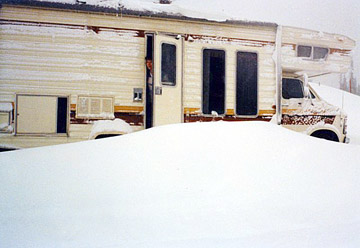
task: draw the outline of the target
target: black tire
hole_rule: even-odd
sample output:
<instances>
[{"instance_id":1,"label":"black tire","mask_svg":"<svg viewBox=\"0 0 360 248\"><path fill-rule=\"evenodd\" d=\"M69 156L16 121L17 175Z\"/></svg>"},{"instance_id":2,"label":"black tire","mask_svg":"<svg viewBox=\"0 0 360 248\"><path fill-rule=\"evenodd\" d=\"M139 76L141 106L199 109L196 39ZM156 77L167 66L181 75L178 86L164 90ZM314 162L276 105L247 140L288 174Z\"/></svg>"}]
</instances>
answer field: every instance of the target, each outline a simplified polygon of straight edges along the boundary
<instances>
[{"instance_id":1,"label":"black tire","mask_svg":"<svg viewBox=\"0 0 360 248\"><path fill-rule=\"evenodd\" d=\"M328 130L320 130L316 131L310 135L310 136L314 137L328 140L332 141L339 142L339 139L336 133L332 131Z\"/></svg>"},{"instance_id":2,"label":"black tire","mask_svg":"<svg viewBox=\"0 0 360 248\"><path fill-rule=\"evenodd\" d=\"M95 137L97 138L94 139L100 139L112 137L116 136L120 136L122 134L101 134Z\"/></svg>"}]
</instances>

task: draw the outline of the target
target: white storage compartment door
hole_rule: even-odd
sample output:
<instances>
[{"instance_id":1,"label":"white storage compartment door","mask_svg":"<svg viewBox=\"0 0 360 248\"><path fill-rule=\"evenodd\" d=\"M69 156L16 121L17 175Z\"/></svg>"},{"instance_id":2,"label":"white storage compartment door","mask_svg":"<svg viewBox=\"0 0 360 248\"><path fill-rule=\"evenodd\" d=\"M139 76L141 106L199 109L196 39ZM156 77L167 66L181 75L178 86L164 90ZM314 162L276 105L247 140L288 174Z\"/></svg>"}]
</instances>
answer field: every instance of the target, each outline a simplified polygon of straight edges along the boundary
<instances>
[{"instance_id":1,"label":"white storage compartment door","mask_svg":"<svg viewBox=\"0 0 360 248\"><path fill-rule=\"evenodd\" d=\"M57 97L53 96L40 96L18 95L17 98L17 121L16 134L53 134L57 132Z\"/></svg>"}]
</instances>

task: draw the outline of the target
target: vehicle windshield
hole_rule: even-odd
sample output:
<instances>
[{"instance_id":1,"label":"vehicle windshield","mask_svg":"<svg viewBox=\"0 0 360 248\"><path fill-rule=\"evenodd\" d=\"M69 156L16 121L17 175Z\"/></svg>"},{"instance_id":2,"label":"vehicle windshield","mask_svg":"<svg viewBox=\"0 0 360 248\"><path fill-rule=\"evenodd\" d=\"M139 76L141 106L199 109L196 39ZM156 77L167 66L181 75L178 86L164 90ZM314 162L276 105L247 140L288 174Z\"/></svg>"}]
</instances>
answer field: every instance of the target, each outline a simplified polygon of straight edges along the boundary
<instances>
[{"instance_id":1,"label":"vehicle windshield","mask_svg":"<svg viewBox=\"0 0 360 248\"><path fill-rule=\"evenodd\" d=\"M304 98L304 95L303 84L299 79L283 78L282 81L282 96L284 99L297 98Z\"/></svg>"}]
</instances>

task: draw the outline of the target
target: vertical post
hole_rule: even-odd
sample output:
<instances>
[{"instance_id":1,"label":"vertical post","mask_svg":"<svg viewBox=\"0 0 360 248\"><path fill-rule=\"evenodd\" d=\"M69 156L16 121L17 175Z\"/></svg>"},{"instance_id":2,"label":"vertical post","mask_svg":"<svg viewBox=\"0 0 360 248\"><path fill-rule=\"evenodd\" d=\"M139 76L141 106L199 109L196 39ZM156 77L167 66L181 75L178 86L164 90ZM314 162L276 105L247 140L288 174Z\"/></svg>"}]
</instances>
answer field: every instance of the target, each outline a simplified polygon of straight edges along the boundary
<instances>
[{"instance_id":1,"label":"vertical post","mask_svg":"<svg viewBox=\"0 0 360 248\"><path fill-rule=\"evenodd\" d=\"M281 97L282 99L282 74L281 57L282 37L282 26L278 24L276 34L275 52L274 57L276 69L276 121L279 126L281 124L282 114Z\"/></svg>"},{"instance_id":2,"label":"vertical post","mask_svg":"<svg viewBox=\"0 0 360 248\"><path fill-rule=\"evenodd\" d=\"M352 93L352 84L353 74L354 68L353 61L354 61L353 57L352 57L350 69L350 74L349 79L350 77L349 84L349 88L350 86L349 92Z\"/></svg>"},{"instance_id":3,"label":"vertical post","mask_svg":"<svg viewBox=\"0 0 360 248\"><path fill-rule=\"evenodd\" d=\"M181 79L181 123L183 123L185 122L184 113L184 90L185 72L185 38L184 36L180 36L181 42Z\"/></svg>"}]
</instances>

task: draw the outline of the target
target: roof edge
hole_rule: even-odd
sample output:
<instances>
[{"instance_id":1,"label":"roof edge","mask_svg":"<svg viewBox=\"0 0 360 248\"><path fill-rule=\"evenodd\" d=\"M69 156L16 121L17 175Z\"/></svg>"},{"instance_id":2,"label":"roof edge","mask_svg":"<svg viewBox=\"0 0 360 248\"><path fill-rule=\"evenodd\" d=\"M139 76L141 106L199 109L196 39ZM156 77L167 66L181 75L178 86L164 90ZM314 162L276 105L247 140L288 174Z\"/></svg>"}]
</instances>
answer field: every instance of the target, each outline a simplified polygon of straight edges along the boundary
<instances>
[{"instance_id":1,"label":"roof edge","mask_svg":"<svg viewBox=\"0 0 360 248\"><path fill-rule=\"evenodd\" d=\"M104 13L113 14L135 16L146 17L163 18L188 21L192 21L223 24L236 25L265 26L263 27L274 27L279 26L275 23L269 22L254 21L236 20L230 20L228 19L224 21L208 20L210 19L191 17L187 16L177 13L159 12L147 11L142 11L130 9L120 5L118 8L105 7L93 5L87 5L89 4L78 2L80 3L75 4L56 2L52 2L32 0L2 0L0 6L5 4L7 5L26 6L67 10Z\"/></svg>"}]
</instances>

